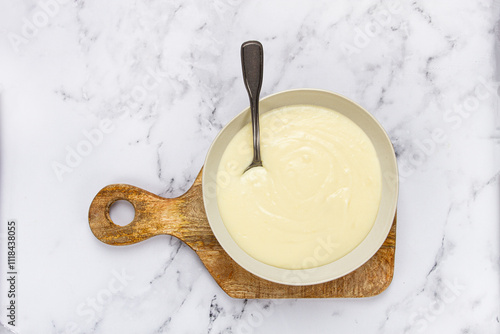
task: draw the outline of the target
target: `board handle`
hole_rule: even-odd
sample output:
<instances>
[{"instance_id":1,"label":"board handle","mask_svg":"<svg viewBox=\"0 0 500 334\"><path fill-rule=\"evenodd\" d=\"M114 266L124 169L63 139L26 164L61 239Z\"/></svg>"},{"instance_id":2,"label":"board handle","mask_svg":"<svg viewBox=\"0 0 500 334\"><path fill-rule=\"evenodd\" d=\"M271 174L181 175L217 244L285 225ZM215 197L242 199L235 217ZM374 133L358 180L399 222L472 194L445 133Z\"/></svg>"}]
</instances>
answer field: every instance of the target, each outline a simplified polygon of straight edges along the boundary
<instances>
[{"instance_id":1,"label":"board handle","mask_svg":"<svg viewBox=\"0 0 500 334\"><path fill-rule=\"evenodd\" d=\"M169 234L177 237L181 239L180 227L183 222L182 216L179 211L179 205L183 200L180 198L163 198L140 188L134 186L123 184L113 184L107 186L100 190L91 203L89 210L89 224L92 231L96 238L107 244L114 245L127 245L139 242L157 235L164 234ZM117 200L124 200L130 202L133 206L135 210L135 216L132 222L124 226L117 225L111 220L110 213L110 208Z\"/></svg>"}]
</instances>

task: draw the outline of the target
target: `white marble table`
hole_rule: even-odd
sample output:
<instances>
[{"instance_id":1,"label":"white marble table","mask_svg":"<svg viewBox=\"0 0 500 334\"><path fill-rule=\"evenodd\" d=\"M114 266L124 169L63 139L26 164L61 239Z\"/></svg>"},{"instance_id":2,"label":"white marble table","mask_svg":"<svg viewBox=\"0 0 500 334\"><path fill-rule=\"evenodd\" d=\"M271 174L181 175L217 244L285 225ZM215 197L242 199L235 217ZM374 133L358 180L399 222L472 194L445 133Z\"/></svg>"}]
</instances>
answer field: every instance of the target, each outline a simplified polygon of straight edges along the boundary
<instances>
[{"instance_id":1,"label":"white marble table","mask_svg":"<svg viewBox=\"0 0 500 334\"><path fill-rule=\"evenodd\" d=\"M19 333L500 333L499 141L494 29L500 10L499 1L423 1L409 2L373 1L251 1L233 0L197 1L7 1L0 1L1 241L0 323L8 324L7 222L16 221L16 326L8 328ZM379 119L395 144L400 170L400 188L395 275L391 286L379 296L363 299L291 300L233 300L218 287L192 250L173 237L157 237L129 247L112 247L99 242L90 231L87 219L88 206L99 189L110 183L129 183L166 197L178 196L188 189L200 169L211 141L222 127L249 103L241 79L239 48L244 40L259 39L265 46L265 74L262 96L291 88L310 87L338 92L358 102Z\"/></svg>"}]
</instances>

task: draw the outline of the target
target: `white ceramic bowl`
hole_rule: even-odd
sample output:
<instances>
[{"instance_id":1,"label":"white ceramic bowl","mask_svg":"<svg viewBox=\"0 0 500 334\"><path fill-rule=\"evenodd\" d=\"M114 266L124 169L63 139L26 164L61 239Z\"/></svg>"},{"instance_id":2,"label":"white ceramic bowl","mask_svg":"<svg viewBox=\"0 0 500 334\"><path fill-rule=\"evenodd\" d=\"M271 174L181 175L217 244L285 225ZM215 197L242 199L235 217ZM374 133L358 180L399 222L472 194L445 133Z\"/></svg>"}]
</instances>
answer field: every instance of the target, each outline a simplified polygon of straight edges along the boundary
<instances>
[{"instance_id":1,"label":"white ceramic bowl","mask_svg":"<svg viewBox=\"0 0 500 334\"><path fill-rule=\"evenodd\" d=\"M299 89L281 92L271 95L260 101L260 113L262 114L279 107L299 104L314 105L328 108L341 113L357 124L370 138L376 150L381 167L382 175L382 190L380 207L373 227L365 239L353 250L342 258L328 264L310 269L296 270L291 270L274 267L256 260L239 247L230 235L223 222L219 212L216 195L216 178L220 160L228 144L236 133L251 121L249 109L245 109L226 125L218 135L209 149L204 166L203 177L203 199L208 220L214 234L221 245L232 259L248 271L264 279L278 283L290 285L307 285L316 284L332 280L345 275L358 268L372 257L382 245L390 230L395 215L398 193L398 175L396 159L392 144L386 133L376 119L359 105L344 97L328 91L309 89Z\"/></svg>"}]
</instances>

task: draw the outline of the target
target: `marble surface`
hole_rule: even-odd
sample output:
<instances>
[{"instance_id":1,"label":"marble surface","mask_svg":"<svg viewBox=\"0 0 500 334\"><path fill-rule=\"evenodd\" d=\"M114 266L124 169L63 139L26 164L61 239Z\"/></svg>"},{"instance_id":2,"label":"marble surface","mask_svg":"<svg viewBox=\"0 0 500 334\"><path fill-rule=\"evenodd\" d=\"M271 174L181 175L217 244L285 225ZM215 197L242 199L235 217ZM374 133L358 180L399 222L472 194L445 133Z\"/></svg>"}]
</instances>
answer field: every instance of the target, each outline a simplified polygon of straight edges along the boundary
<instances>
[{"instance_id":1,"label":"marble surface","mask_svg":"<svg viewBox=\"0 0 500 334\"><path fill-rule=\"evenodd\" d=\"M0 322L8 327L0 329L0 333L144 333L500 333L499 132L495 27L500 13L500 1L334 1L144 1L48 0L2 1L0 5L1 249ZM175 197L186 191L201 168L210 143L225 124L248 104L241 78L239 50L242 41L258 38L265 46L265 74L262 96L292 88L310 87L334 91L351 98L371 112L388 131L397 154L400 171L400 187L395 275L391 286L379 296L363 299L296 300L239 300L228 297L214 282L192 250L173 237L158 237L128 247L113 247L100 243L89 230L87 218L89 203L100 188L111 183L130 183L166 197ZM16 327L7 326L7 221L14 219L17 225L17 248Z\"/></svg>"}]
</instances>

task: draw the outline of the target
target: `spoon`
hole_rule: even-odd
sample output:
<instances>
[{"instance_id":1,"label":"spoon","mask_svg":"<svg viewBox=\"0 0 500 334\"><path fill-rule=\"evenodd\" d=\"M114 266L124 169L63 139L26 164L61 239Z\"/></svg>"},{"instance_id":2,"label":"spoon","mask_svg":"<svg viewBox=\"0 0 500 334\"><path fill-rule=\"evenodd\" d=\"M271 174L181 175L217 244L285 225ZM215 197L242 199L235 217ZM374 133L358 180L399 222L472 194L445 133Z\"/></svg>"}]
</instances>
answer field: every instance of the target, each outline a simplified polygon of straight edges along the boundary
<instances>
[{"instance_id":1,"label":"spoon","mask_svg":"<svg viewBox=\"0 0 500 334\"><path fill-rule=\"evenodd\" d=\"M252 122L253 142L253 159L250 165L245 169L244 173L254 167L263 167L260 151L259 115L259 96L262 84L263 76L263 48L261 43L257 41L247 41L241 45L241 58L243 77L244 83L249 96Z\"/></svg>"}]
</instances>

